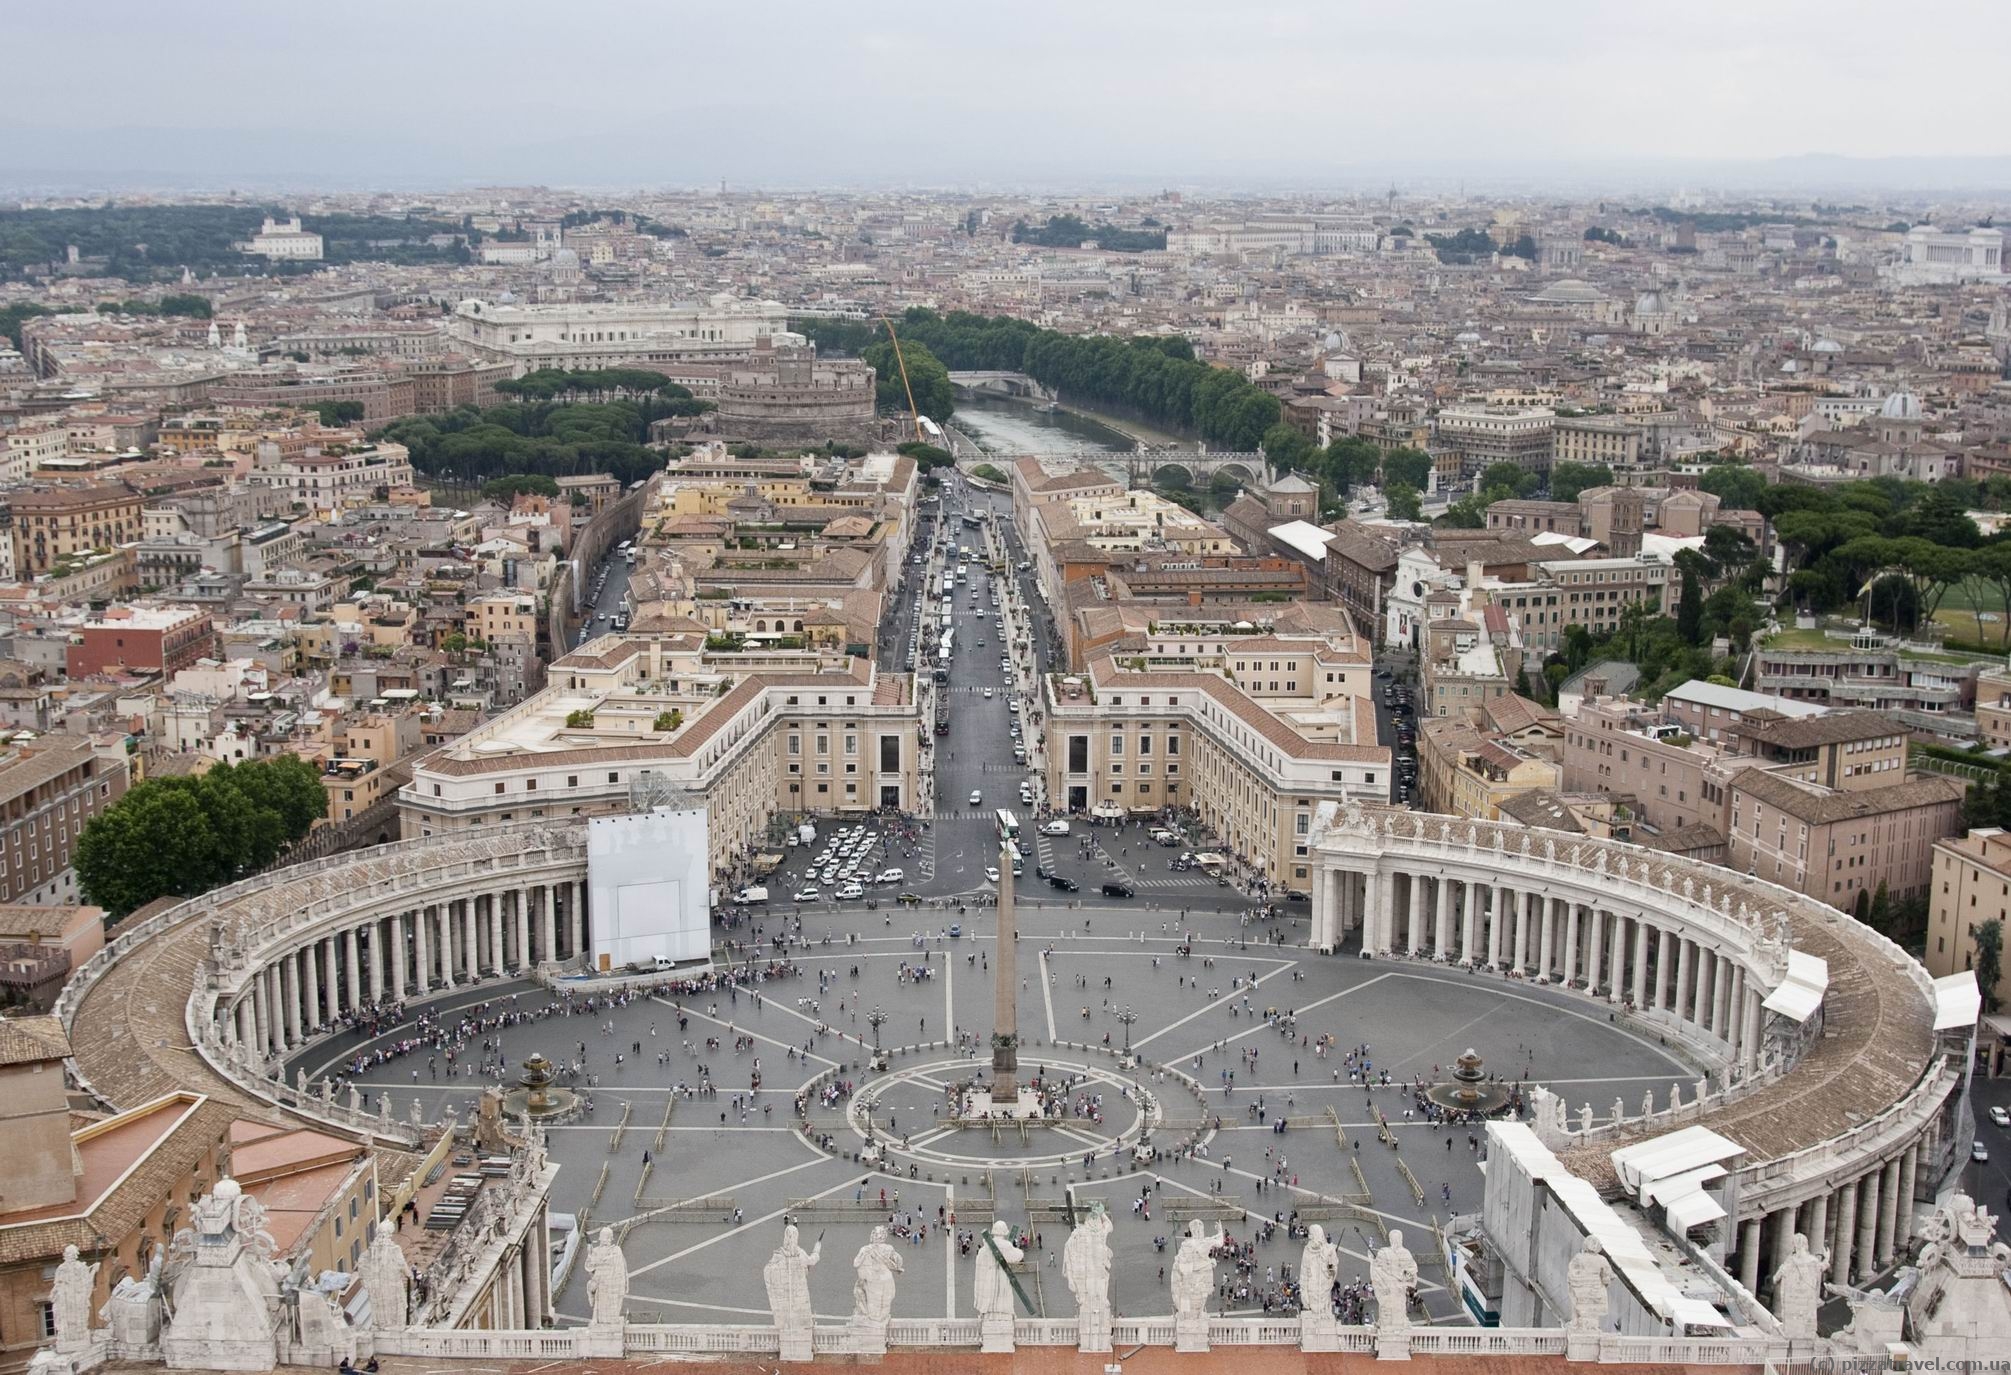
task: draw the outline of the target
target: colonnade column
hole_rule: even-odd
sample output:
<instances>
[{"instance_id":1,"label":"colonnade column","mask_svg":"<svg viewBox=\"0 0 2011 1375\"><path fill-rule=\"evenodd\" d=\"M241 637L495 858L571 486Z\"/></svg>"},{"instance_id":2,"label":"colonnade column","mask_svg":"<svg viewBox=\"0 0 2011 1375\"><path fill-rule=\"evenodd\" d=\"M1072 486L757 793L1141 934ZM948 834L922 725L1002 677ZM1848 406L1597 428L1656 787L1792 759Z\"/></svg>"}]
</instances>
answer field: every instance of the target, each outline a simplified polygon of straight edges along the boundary
<instances>
[{"instance_id":1,"label":"colonnade column","mask_svg":"<svg viewBox=\"0 0 2011 1375\"><path fill-rule=\"evenodd\" d=\"M281 972L282 996L284 1007L285 1045L289 1049L301 1043L300 999L299 990L300 971L294 953L282 958L280 966Z\"/></svg>"},{"instance_id":2,"label":"colonnade column","mask_svg":"<svg viewBox=\"0 0 2011 1375\"><path fill-rule=\"evenodd\" d=\"M1752 1218L1740 1224L1739 1238L1740 1282L1750 1292L1757 1293L1760 1257L1761 1219Z\"/></svg>"},{"instance_id":3,"label":"colonnade column","mask_svg":"<svg viewBox=\"0 0 2011 1375\"><path fill-rule=\"evenodd\" d=\"M461 900L463 920L463 971L466 981L471 984L478 982L480 977L479 948L480 939L479 918L480 898L465 898Z\"/></svg>"},{"instance_id":4,"label":"colonnade column","mask_svg":"<svg viewBox=\"0 0 2011 1375\"><path fill-rule=\"evenodd\" d=\"M1492 969L1499 969L1503 961L1504 925L1510 901L1509 890L1497 883L1489 888L1492 904L1488 919L1488 966Z\"/></svg>"},{"instance_id":5,"label":"colonnade column","mask_svg":"<svg viewBox=\"0 0 2011 1375\"><path fill-rule=\"evenodd\" d=\"M556 933L555 914L557 892L553 885L545 885L540 888L541 948L542 959L547 962L557 962L558 952L555 940Z\"/></svg>"},{"instance_id":6,"label":"colonnade column","mask_svg":"<svg viewBox=\"0 0 2011 1375\"><path fill-rule=\"evenodd\" d=\"M384 948L388 923L385 918L374 919L370 928L369 955L369 998L373 1003L382 1002L385 994Z\"/></svg>"},{"instance_id":7,"label":"colonnade column","mask_svg":"<svg viewBox=\"0 0 2011 1375\"><path fill-rule=\"evenodd\" d=\"M1867 1279L1877 1272L1876 1244L1880 1206L1880 1171L1874 1170L1864 1174L1860 1183L1854 1274L1859 1281Z\"/></svg>"},{"instance_id":8,"label":"colonnade column","mask_svg":"<svg viewBox=\"0 0 2011 1375\"><path fill-rule=\"evenodd\" d=\"M1632 1003L1637 1011L1645 1011L1647 1007L1646 997L1649 932L1649 925L1638 916L1633 919L1634 933L1634 942L1632 980Z\"/></svg>"},{"instance_id":9,"label":"colonnade column","mask_svg":"<svg viewBox=\"0 0 2011 1375\"><path fill-rule=\"evenodd\" d=\"M342 1008L337 938L330 935L321 941L324 1012L324 1022L332 1026L339 1020Z\"/></svg>"},{"instance_id":10,"label":"colonnade column","mask_svg":"<svg viewBox=\"0 0 2011 1375\"><path fill-rule=\"evenodd\" d=\"M402 913L393 913L388 920L389 931L390 979L391 996L395 1002L402 1002L405 997L405 950L404 917Z\"/></svg>"},{"instance_id":11,"label":"colonnade column","mask_svg":"<svg viewBox=\"0 0 2011 1375\"><path fill-rule=\"evenodd\" d=\"M1578 967L1580 909L1577 903L1567 900L1562 900L1562 919L1564 923L1564 948L1561 981L1568 985L1576 978Z\"/></svg>"},{"instance_id":12,"label":"colonnade column","mask_svg":"<svg viewBox=\"0 0 2011 1375\"><path fill-rule=\"evenodd\" d=\"M422 905L414 913L415 991L422 998L430 988L431 970L430 966L432 941L429 929L431 925L430 909Z\"/></svg>"},{"instance_id":13,"label":"colonnade column","mask_svg":"<svg viewBox=\"0 0 2011 1375\"><path fill-rule=\"evenodd\" d=\"M1742 1035L1741 1060L1749 1072L1757 1068L1762 1037L1761 1030L1762 1007L1760 995L1748 986L1744 998L1744 1029Z\"/></svg>"},{"instance_id":14,"label":"colonnade column","mask_svg":"<svg viewBox=\"0 0 2011 1375\"><path fill-rule=\"evenodd\" d=\"M1846 1282L1854 1272L1851 1263L1857 1234L1858 1182L1854 1180L1845 1185L1840 1195L1836 1212L1834 1236L1831 1246L1831 1273L1841 1282Z\"/></svg>"},{"instance_id":15,"label":"colonnade column","mask_svg":"<svg viewBox=\"0 0 2011 1375\"><path fill-rule=\"evenodd\" d=\"M1608 916L1604 909L1593 903L1586 910L1586 927L1588 946L1586 956L1586 991L1596 997L1602 980L1604 951L1607 935Z\"/></svg>"},{"instance_id":16,"label":"colonnade column","mask_svg":"<svg viewBox=\"0 0 2011 1375\"><path fill-rule=\"evenodd\" d=\"M1813 1251L1829 1247L1829 1194L1819 1194L1810 1202L1808 1222L1804 1230Z\"/></svg>"},{"instance_id":17,"label":"colonnade column","mask_svg":"<svg viewBox=\"0 0 2011 1375\"><path fill-rule=\"evenodd\" d=\"M255 972L252 984L258 1048L262 1056L270 1056L274 1050L270 988L271 967L269 965Z\"/></svg>"},{"instance_id":18,"label":"colonnade column","mask_svg":"<svg viewBox=\"0 0 2011 1375\"><path fill-rule=\"evenodd\" d=\"M491 966L500 974L506 967L504 956L505 928L504 906L507 894L503 892L493 892L487 898Z\"/></svg>"},{"instance_id":19,"label":"colonnade column","mask_svg":"<svg viewBox=\"0 0 2011 1375\"><path fill-rule=\"evenodd\" d=\"M1894 1258L1896 1244L1905 1239L1899 1236L1901 1161L1896 1157L1886 1163L1881 1173L1880 1192L1882 1205L1878 1225L1878 1235L1874 1252L1878 1269L1883 1270L1891 1264Z\"/></svg>"},{"instance_id":20,"label":"colonnade column","mask_svg":"<svg viewBox=\"0 0 2011 1375\"><path fill-rule=\"evenodd\" d=\"M1468 884L1461 917L1461 936L1460 959L1472 963L1477 957L1478 925L1483 889ZM1449 896L1446 889L1448 880L1440 878L1440 911L1449 914Z\"/></svg>"},{"instance_id":21,"label":"colonnade column","mask_svg":"<svg viewBox=\"0 0 2011 1375\"><path fill-rule=\"evenodd\" d=\"M1682 938L1677 945L1678 952L1675 983L1675 991L1672 1008L1679 1020L1689 1020L1689 1004L1693 980L1693 942Z\"/></svg>"},{"instance_id":22,"label":"colonnade column","mask_svg":"<svg viewBox=\"0 0 2011 1375\"><path fill-rule=\"evenodd\" d=\"M1548 979L1552 971L1555 948L1556 922L1556 903L1548 894L1538 894L1535 898L1538 916L1538 976Z\"/></svg>"},{"instance_id":23,"label":"colonnade column","mask_svg":"<svg viewBox=\"0 0 2011 1375\"><path fill-rule=\"evenodd\" d=\"M565 883L571 941L571 956L576 959L584 959L587 954L585 939L585 886L583 881L569 880Z\"/></svg>"},{"instance_id":24,"label":"colonnade column","mask_svg":"<svg viewBox=\"0 0 2011 1375\"><path fill-rule=\"evenodd\" d=\"M1453 917L1450 885L1442 876L1437 882L1434 942L1436 953L1442 960L1452 954ZM1419 884L1423 880L1413 877L1413 884ZM1469 902L1472 895L1469 889Z\"/></svg>"},{"instance_id":25,"label":"colonnade column","mask_svg":"<svg viewBox=\"0 0 2011 1375\"><path fill-rule=\"evenodd\" d=\"M345 990L349 1006L353 1008L362 1006L368 999L363 985L357 927L352 925L344 931L344 958L346 975Z\"/></svg>"},{"instance_id":26,"label":"colonnade column","mask_svg":"<svg viewBox=\"0 0 2011 1375\"><path fill-rule=\"evenodd\" d=\"M1903 1249L1910 1239L1913 1218L1918 1166L1921 1152L1921 1145L1916 1141L1901 1157L1902 1166L1898 1186L1899 1218L1896 1245Z\"/></svg>"}]
</instances>

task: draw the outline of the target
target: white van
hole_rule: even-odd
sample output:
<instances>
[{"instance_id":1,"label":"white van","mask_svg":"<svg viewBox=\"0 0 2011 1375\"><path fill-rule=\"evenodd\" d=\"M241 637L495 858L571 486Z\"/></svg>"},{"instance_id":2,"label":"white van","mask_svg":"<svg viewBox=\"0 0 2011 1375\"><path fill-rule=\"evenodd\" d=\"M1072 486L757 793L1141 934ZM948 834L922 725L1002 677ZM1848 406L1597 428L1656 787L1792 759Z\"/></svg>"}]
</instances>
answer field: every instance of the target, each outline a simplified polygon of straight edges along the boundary
<instances>
[{"instance_id":1,"label":"white van","mask_svg":"<svg viewBox=\"0 0 2011 1375\"><path fill-rule=\"evenodd\" d=\"M768 887L761 885L756 885L742 888L735 893L733 900L737 904L765 903L769 901L770 895Z\"/></svg>"},{"instance_id":2,"label":"white van","mask_svg":"<svg viewBox=\"0 0 2011 1375\"><path fill-rule=\"evenodd\" d=\"M1069 823L1062 819L1056 819L1045 824L1043 828L1044 833L1051 836L1061 836L1069 834Z\"/></svg>"}]
</instances>

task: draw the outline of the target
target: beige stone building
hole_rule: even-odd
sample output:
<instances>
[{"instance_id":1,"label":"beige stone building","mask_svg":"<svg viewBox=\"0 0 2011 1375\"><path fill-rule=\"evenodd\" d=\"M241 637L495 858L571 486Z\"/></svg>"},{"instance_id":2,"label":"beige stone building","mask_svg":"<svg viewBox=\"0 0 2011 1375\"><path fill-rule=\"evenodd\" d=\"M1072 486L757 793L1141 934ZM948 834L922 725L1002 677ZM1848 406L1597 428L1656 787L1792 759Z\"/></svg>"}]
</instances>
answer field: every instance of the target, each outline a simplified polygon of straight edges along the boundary
<instances>
[{"instance_id":1,"label":"beige stone building","mask_svg":"<svg viewBox=\"0 0 2011 1375\"><path fill-rule=\"evenodd\" d=\"M1852 792L1821 789L1751 767L1732 777L1729 792L1730 867L1813 896L1847 912L1873 899L1881 886L1895 902L1924 892L1929 881L1934 843L1961 830L1962 783L1935 775Z\"/></svg>"},{"instance_id":2,"label":"beige stone building","mask_svg":"<svg viewBox=\"0 0 2011 1375\"><path fill-rule=\"evenodd\" d=\"M1377 743L1368 645L1355 637L1345 615L1336 608L1323 613L1334 621L1327 631L1281 632L1275 627L1240 633L1232 626L1181 622L1157 623L1141 644L1126 643L1097 652L1082 676L1052 676L1045 681L1047 796L1059 809L1098 816L1149 814L1165 808L1192 808L1236 862L1284 887L1305 891L1309 878L1305 848L1313 811L1322 800L1386 800L1393 766L1389 749Z\"/></svg>"},{"instance_id":3,"label":"beige stone building","mask_svg":"<svg viewBox=\"0 0 2011 1375\"><path fill-rule=\"evenodd\" d=\"M1483 820L1500 820L1507 801L1523 793L1560 787L1561 766L1480 730L1461 718L1426 718L1420 722L1417 745L1419 768L1419 803L1427 810Z\"/></svg>"},{"instance_id":4,"label":"beige stone building","mask_svg":"<svg viewBox=\"0 0 2011 1375\"><path fill-rule=\"evenodd\" d=\"M2011 834L1994 826L1940 839L1933 845L1928 927L1924 963L1931 974L1940 977L1973 968L1976 952L1974 930L1993 921L1999 923L2000 931L2011 927ZM1999 1000L2011 1000L2011 971L2001 972L1995 993Z\"/></svg>"},{"instance_id":5,"label":"beige stone building","mask_svg":"<svg viewBox=\"0 0 2011 1375\"><path fill-rule=\"evenodd\" d=\"M877 673L870 661L812 650L707 651L703 630L691 625L684 632L600 637L552 664L545 689L415 762L412 781L398 794L402 833L411 838L503 823L626 812L637 775L650 770L708 809L714 872L761 840L773 815L857 813L884 806L912 810L919 804L919 714L910 677Z\"/></svg>"}]
</instances>

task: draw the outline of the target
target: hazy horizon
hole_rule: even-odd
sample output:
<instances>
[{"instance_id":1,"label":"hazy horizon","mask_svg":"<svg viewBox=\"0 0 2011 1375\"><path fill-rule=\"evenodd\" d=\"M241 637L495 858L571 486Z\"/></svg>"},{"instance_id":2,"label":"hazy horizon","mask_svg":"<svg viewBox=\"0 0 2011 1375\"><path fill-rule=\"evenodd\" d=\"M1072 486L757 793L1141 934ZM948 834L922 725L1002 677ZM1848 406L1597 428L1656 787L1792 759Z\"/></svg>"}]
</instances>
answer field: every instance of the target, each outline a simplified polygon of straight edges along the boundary
<instances>
[{"instance_id":1,"label":"hazy horizon","mask_svg":"<svg viewBox=\"0 0 2011 1375\"><path fill-rule=\"evenodd\" d=\"M196 11L111 0L89 10L25 9L10 19L15 65L0 183L18 192L407 188L530 183L591 189L690 186L982 189L1123 188L1380 191L1393 181L1484 191L1649 191L1693 184L1752 194L2002 192L2011 182L1991 73L1951 82L1951 43L2000 30L2001 12L1976 0L1932 0L1890 25L1891 7L1858 3L1749 5L1707 0L1678 12L1560 0L1521 9L1457 0L1425 12L1308 4L1196 5L1187 0L937 8L875 0L839 7L783 3L758 13L580 3L557 11L511 0L471 8L358 1L320 12L215 0ZM90 72L132 74L94 90L79 77Z\"/></svg>"}]
</instances>

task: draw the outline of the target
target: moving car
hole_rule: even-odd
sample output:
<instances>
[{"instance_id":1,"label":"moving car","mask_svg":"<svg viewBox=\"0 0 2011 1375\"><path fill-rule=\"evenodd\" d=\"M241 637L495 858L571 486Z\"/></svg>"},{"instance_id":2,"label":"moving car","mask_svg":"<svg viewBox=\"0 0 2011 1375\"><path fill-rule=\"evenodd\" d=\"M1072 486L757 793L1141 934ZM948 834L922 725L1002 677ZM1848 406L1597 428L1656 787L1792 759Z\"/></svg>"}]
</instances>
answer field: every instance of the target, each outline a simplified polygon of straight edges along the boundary
<instances>
[{"instance_id":1,"label":"moving car","mask_svg":"<svg viewBox=\"0 0 2011 1375\"><path fill-rule=\"evenodd\" d=\"M999 870L993 866L989 866L984 870L987 881L995 884L999 882L1000 876Z\"/></svg>"},{"instance_id":2,"label":"moving car","mask_svg":"<svg viewBox=\"0 0 2011 1375\"><path fill-rule=\"evenodd\" d=\"M1045 824L1043 830L1045 834L1053 836L1060 836L1069 834L1069 824L1066 820L1056 819Z\"/></svg>"},{"instance_id":3,"label":"moving car","mask_svg":"<svg viewBox=\"0 0 2011 1375\"><path fill-rule=\"evenodd\" d=\"M1988 1109L1988 1115L1993 1124L2001 1128L2011 1127L2011 1111L2003 1106L1993 1106Z\"/></svg>"},{"instance_id":4,"label":"moving car","mask_svg":"<svg viewBox=\"0 0 2011 1375\"><path fill-rule=\"evenodd\" d=\"M1979 1140L1972 1143L1970 1158L1973 1163L1989 1163L1989 1152L1984 1143Z\"/></svg>"},{"instance_id":5,"label":"moving car","mask_svg":"<svg viewBox=\"0 0 2011 1375\"><path fill-rule=\"evenodd\" d=\"M840 900L861 899L864 895L864 887L856 882L849 882L836 890L835 897Z\"/></svg>"},{"instance_id":6,"label":"moving car","mask_svg":"<svg viewBox=\"0 0 2011 1375\"><path fill-rule=\"evenodd\" d=\"M819 889L815 887L810 887L795 892L792 896L792 900L799 903L804 902L812 902L821 900L821 894Z\"/></svg>"},{"instance_id":7,"label":"moving car","mask_svg":"<svg viewBox=\"0 0 2011 1375\"><path fill-rule=\"evenodd\" d=\"M880 884L900 883L905 879L904 869L897 867L880 870L874 881Z\"/></svg>"},{"instance_id":8,"label":"moving car","mask_svg":"<svg viewBox=\"0 0 2011 1375\"><path fill-rule=\"evenodd\" d=\"M1080 884L1076 881L1059 874L1051 874L1048 878L1049 884L1056 889L1072 893L1080 891Z\"/></svg>"},{"instance_id":9,"label":"moving car","mask_svg":"<svg viewBox=\"0 0 2011 1375\"><path fill-rule=\"evenodd\" d=\"M769 889L765 886L757 885L742 888L735 893L733 901L740 904L757 903L766 903L770 897Z\"/></svg>"},{"instance_id":10,"label":"moving car","mask_svg":"<svg viewBox=\"0 0 2011 1375\"><path fill-rule=\"evenodd\" d=\"M1104 883L1101 892L1106 896L1120 898L1132 898L1135 894L1135 890L1129 885L1119 882L1113 881Z\"/></svg>"},{"instance_id":11,"label":"moving car","mask_svg":"<svg viewBox=\"0 0 2011 1375\"><path fill-rule=\"evenodd\" d=\"M978 806L982 804L982 794L980 789L973 789L969 795L968 801L971 806Z\"/></svg>"}]
</instances>

